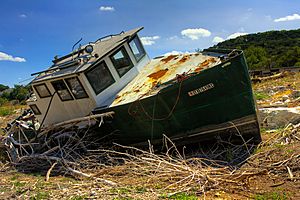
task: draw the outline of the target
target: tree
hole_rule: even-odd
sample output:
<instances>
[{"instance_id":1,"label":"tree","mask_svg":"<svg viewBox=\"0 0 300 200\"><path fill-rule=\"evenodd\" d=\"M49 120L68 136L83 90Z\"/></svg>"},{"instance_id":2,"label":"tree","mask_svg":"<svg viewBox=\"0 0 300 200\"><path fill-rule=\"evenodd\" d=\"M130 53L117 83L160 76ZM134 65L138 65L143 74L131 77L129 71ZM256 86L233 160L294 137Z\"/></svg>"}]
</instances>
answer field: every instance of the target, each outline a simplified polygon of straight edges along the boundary
<instances>
[{"instance_id":1,"label":"tree","mask_svg":"<svg viewBox=\"0 0 300 200\"><path fill-rule=\"evenodd\" d=\"M27 98L29 94L29 87L27 87L20 85L15 85L11 92L10 91L8 99L11 100L17 100L21 102L27 99ZM2 96L6 97L7 94L3 94Z\"/></svg>"},{"instance_id":2,"label":"tree","mask_svg":"<svg viewBox=\"0 0 300 200\"><path fill-rule=\"evenodd\" d=\"M300 47L295 47L291 48L287 51L283 53L283 55L279 57L277 64L278 67L284 67L299 66L300 62Z\"/></svg>"},{"instance_id":3,"label":"tree","mask_svg":"<svg viewBox=\"0 0 300 200\"><path fill-rule=\"evenodd\" d=\"M300 66L300 56L299 52L300 48L300 29L295 30L291 30L287 31L286 30L278 31L269 31L267 32L250 34L242 36L222 42L210 48L227 49L234 49L241 48L245 53L246 58L249 64L249 69L257 69L263 67L281 67Z\"/></svg>"},{"instance_id":4,"label":"tree","mask_svg":"<svg viewBox=\"0 0 300 200\"><path fill-rule=\"evenodd\" d=\"M4 98L9 100L10 98L10 92L4 91L6 92L4 92L1 94L1 98Z\"/></svg>"},{"instance_id":5,"label":"tree","mask_svg":"<svg viewBox=\"0 0 300 200\"><path fill-rule=\"evenodd\" d=\"M0 84L0 92L1 92L9 88L9 87L2 84Z\"/></svg>"},{"instance_id":6,"label":"tree","mask_svg":"<svg viewBox=\"0 0 300 200\"><path fill-rule=\"evenodd\" d=\"M270 64L270 59L268 59L266 51L263 47L259 47L251 46L245 50L245 54L249 68L250 69L257 69L268 68Z\"/></svg>"}]
</instances>

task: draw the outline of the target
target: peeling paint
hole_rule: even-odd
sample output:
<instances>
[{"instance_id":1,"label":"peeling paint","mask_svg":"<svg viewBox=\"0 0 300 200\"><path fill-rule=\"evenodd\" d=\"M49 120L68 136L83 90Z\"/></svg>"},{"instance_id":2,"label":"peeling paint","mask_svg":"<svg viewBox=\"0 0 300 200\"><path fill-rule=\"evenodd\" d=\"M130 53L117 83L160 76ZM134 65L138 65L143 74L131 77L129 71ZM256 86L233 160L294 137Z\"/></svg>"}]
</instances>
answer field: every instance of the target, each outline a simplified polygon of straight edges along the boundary
<instances>
[{"instance_id":1,"label":"peeling paint","mask_svg":"<svg viewBox=\"0 0 300 200\"><path fill-rule=\"evenodd\" d=\"M198 53L192 54L171 55L160 58L152 60L143 68L138 76L132 81L121 91L118 94L111 106L121 105L126 103L135 101L141 98L143 98L157 94L159 91L167 86L166 83L173 84L177 82L178 75L184 74L188 77L192 76L208 68L215 66L221 62L219 58Z\"/></svg>"}]
</instances>

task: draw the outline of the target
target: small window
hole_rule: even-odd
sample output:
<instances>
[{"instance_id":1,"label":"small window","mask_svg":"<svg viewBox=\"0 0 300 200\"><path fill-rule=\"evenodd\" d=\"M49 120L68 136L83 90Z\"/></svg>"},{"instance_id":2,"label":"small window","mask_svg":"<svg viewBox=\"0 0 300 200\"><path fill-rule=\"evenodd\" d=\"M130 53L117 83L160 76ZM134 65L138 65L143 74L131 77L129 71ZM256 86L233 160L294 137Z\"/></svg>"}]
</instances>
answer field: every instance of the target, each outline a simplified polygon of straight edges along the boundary
<instances>
[{"instance_id":1,"label":"small window","mask_svg":"<svg viewBox=\"0 0 300 200\"><path fill-rule=\"evenodd\" d=\"M31 104L33 105L29 105L31 109L35 115L41 115L41 113L36 104Z\"/></svg>"},{"instance_id":2,"label":"small window","mask_svg":"<svg viewBox=\"0 0 300 200\"><path fill-rule=\"evenodd\" d=\"M129 45L137 61L141 60L142 57L146 54L142 44L137 35L136 37L135 35L134 39L132 39L129 43Z\"/></svg>"},{"instance_id":3,"label":"small window","mask_svg":"<svg viewBox=\"0 0 300 200\"><path fill-rule=\"evenodd\" d=\"M133 64L130 59L129 56L126 51L124 47L121 48L121 49L111 56L111 59L113 64L117 71L121 78L127 71L129 71L133 66Z\"/></svg>"},{"instance_id":4,"label":"small window","mask_svg":"<svg viewBox=\"0 0 300 200\"><path fill-rule=\"evenodd\" d=\"M102 63L98 64L87 72L86 75L89 82L92 87L97 95L108 87L115 82L115 81L109 70L106 65L105 62L100 62Z\"/></svg>"},{"instance_id":5,"label":"small window","mask_svg":"<svg viewBox=\"0 0 300 200\"><path fill-rule=\"evenodd\" d=\"M54 88L58 94L61 100L63 101L72 100L73 98L70 93L66 85L63 80L60 80L52 82L52 84Z\"/></svg>"},{"instance_id":6,"label":"small window","mask_svg":"<svg viewBox=\"0 0 300 200\"><path fill-rule=\"evenodd\" d=\"M38 94L40 98L44 98L52 96L51 95L49 90L45 83L37 85L34 85L34 87Z\"/></svg>"},{"instance_id":7,"label":"small window","mask_svg":"<svg viewBox=\"0 0 300 200\"><path fill-rule=\"evenodd\" d=\"M87 98L88 96L79 80L77 77L73 77L71 78L65 79L65 80L73 95L76 99Z\"/></svg>"}]
</instances>

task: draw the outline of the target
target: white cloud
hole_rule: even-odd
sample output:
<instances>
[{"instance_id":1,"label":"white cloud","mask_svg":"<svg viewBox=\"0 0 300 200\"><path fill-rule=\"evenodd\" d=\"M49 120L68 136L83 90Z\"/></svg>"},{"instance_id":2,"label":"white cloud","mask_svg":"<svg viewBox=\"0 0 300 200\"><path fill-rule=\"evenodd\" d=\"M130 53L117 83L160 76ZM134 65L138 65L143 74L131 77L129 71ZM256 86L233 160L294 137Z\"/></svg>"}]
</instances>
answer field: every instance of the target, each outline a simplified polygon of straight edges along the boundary
<instances>
[{"instance_id":1,"label":"white cloud","mask_svg":"<svg viewBox=\"0 0 300 200\"><path fill-rule=\"evenodd\" d=\"M146 37L142 37L140 38L142 43L144 44L142 45L150 45L148 46L155 44L155 40L161 39L160 38L160 36L148 36Z\"/></svg>"},{"instance_id":2,"label":"white cloud","mask_svg":"<svg viewBox=\"0 0 300 200\"><path fill-rule=\"evenodd\" d=\"M172 36L168 38L166 39L168 40L173 40L178 39L178 36L174 35L176 36Z\"/></svg>"},{"instance_id":3,"label":"white cloud","mask_svg":"<svg viewBox=\"0 0 300 200\"><path fill-rule=\"evenodd\" d=\"M287 21L300 20L300 15L298 14L292 14L294 15L289 15L284 17L275 19L274 22L282 22Z\"/></svg>"},{"instance_id":4,"label":"white cloud","mask_svg":"<svg viewBox=\"0 0 300 200\"><path fill-rule=\"evenodd\" d=\"M115 11L115 8L111 6L102 6L98 9L101 11L111 11L109 12Z\"/></svg>"},{"instance_id":5,"label":"white cloud","mask_svg":"<svg viewBox=\"0 0 300 200\"><path fill-rule=\"evenodd\" d=\"M0 52L0 61L6 61L21 62L25 62L27 61L23 58L19 57L14 57L11 55L5 54L7 53Z\"/></svg>"},{"instance_id":6,"label":"white cloud","mask_svg":"<svg viewBox=\"0 0 300 200\"><path fill-rule=\"evenodd\" d=\"M211 34L212 33L208 30L201 28L197 28L195 29L186 29L181 31L181 35L185 36L193 40L197 40L201 37L209 37Z\"/></svg>"},{"instance_id":7,"label":"white cloud","mask_svg":"<svg viewBox=\"0 0 300 200\"><path fill-rule=\"evenodd\" d=\"M22 18L27 18L27 15L25 14L20 14L19 17Z\"/></svg>"},{"instance_id":8,"label":"white cloud","mask_svg":"<svg viewBox=\"0 0 300 200\"><path fill-rule=\"evenodd\" d=\"M217 37L214 37L212 42L215 43L219 43L224 41L225 40L221 37L215 36Z\"/></svg>"},{"instance_id":9,"label":"white cloud","mask_svg":"<svg viewBox=\"0 0 300 200\"><path fill-rule=\"evenodd\" d=\"M227 39L233 39L240 36L246 35L249 33L241 32L237 32L235 33L234 33L228 36Z\"/></svg>"},{"instance_id":10,"label":"white cloud","mask_svg":"<svg viewBox=\"0 0 300 200\"><path fill-rule=\"evenodd\" d=\"M185 52L173 50L173 51L165 53L166 54L162 54L165 56L174 55L186 54L191 52L185 51Z\"/></svg>"}]
</instances>

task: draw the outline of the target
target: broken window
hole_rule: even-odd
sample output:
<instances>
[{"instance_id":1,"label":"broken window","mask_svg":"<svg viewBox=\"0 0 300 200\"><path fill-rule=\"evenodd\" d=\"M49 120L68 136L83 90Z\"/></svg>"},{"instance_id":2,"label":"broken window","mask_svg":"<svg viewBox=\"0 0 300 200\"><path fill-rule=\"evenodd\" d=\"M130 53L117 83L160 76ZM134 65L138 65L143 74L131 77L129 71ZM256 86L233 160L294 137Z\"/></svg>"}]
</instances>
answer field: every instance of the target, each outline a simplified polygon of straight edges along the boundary
<instances>
[{"instance_id":1,"label":"broken window","mask_svg":"<svg viewBox=\"0 0 300 200\"><path fill-rule=\"evenodd\" d=\"M82 85L77 77L73 77L71 78L65 79L66 82L73 95L76 99L87 98L88 96Z\"/></svg>"},{"instance_id":2,"label":"broken window","mask_svg":"<svg viewBox=\"0 0 300 200\"><path fill-rule=\"evenodd\" d=\"M89 82L96 94L97 95L108 87L115 82L115 81L109 70L106 65L105 62L101 62L95 66L86 73L86 76Z\"/></svg>"},{"instance_id":3,"label":"broken window","mask_svg":"<svg viewBox=\"0 0 300 200\"><path fill-rule=\"evenodd\" d=\"M137 37L139 36L135 36L134 39L132 39L129 43L129 45L137 61L137 62L146 54L142 44L139 38Z\"/></svg>"},{"instance_id":4,"label":"broken window","mask_svg":"<svg viewBox=\"0 0 300 200\"><path fill-rule=\"evenodd\" d=\"M38 94L40 98L44 98L52 96L51 95L51 94L48 88L45 83L41 83L43 84L35 85L34 86L34 87Z\"/></svg>"},{"instance_id":5,"label":"broken window","mask_svg":"<svg viewBox=\"0 0 300 200\"><path fill-rule=\"evenodd\" d=\"M36 104L31 104L33 105L29 105L29 106L35 115L41 115L41 113Z\"/></svg>"},{"instance_id":6,"label":"broken window","mask_svg":"<svg viewBox=\"0 0 300 200\"><path fill-rule=\"evenodd\" d=\"M122 48L110 57L113 64L115 68L120 76L121 77L128 71L133 67L133 65L132 61L131 61L129 56L124 47L122 47Z\"/></svg>"},{"instance_id":7,"label":"broken window","mask_svg":"<svg viewBox=\"0 0 300 200\"><path fill-rule=\"evenodd\" d=\"M52 84L55 90L58 94L61 100L63 101L72 100L73 98L70 93L66 85L63 80L60 80L52 82Z\"/></svg>"}]
</instances>

